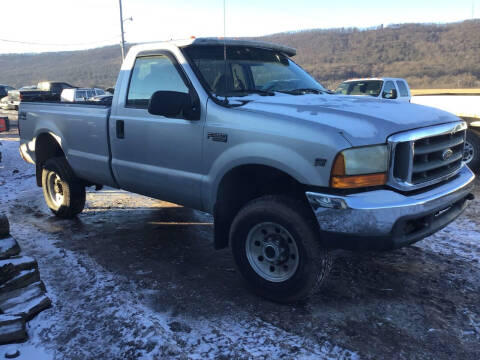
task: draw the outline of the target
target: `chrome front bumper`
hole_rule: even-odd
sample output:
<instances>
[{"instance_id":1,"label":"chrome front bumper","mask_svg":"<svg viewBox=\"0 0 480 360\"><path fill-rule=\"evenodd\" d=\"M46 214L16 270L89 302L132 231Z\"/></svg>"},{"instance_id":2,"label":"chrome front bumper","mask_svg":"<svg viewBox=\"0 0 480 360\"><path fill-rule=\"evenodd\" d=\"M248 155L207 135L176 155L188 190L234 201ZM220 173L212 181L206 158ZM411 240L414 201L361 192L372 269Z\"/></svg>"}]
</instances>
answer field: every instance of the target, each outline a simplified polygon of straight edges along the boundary
<instances>
[{"instance_id":1,"label":"chrome front bumper","mask_svg":"<svg viewBox=\"0 0 480 360\"><path fill-rule=\"evenodd\" d=\"M475 176L467 166L463 166L459 174L447 182L436 186L425 191L407 195L391 190L377 190L358 193L344 196L311 192L305 193L318 221L319 227L332 246L351 249L367 249L374 248L385 249L401 247L419 240L439 230L455 219L464 209L468 200L473 198L474 180Z\"/></svg>"}]
</instances>

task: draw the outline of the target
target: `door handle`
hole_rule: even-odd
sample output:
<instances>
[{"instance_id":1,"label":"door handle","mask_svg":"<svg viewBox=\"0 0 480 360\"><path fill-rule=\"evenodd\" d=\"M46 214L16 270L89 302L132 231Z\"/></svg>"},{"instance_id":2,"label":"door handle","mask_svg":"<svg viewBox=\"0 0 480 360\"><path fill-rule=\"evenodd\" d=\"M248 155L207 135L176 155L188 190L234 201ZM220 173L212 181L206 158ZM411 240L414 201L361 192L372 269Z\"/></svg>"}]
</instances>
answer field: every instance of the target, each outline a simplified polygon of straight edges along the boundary
<instances>
[{"instance_id":1,"label":"door handle","mask_svg":"<svg viewBox=\"0 0 480 360\"><path fill-rule=\"evenodd\" d=\"M116 123L116 134L117 138L122 139L124 139L125 135L124 130L124 121L122 120L117 120Z\"/></svg>"}]
</instances>

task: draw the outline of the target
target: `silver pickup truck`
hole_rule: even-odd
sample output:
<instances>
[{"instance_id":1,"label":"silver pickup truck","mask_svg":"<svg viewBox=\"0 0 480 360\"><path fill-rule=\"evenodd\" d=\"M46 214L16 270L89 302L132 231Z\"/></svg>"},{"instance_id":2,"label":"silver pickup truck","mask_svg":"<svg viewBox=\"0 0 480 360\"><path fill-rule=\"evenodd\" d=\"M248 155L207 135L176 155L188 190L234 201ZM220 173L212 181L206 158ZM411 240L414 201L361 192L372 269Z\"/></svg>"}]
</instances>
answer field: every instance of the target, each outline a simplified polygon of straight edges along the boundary
<instances>
[{"instance_id":1,"label":"silver pickup truck","mask_svg":"<svg viewBox=\"0 0 480 360\"><path fill-rule=\"evenodd\" d=\"M230 246L240 273L257 293L275 301L290 302L304 297L325 282L331 266L330 249L393 249L413 243L443 228L463 211L472 196L474 175L462 162L466 124L457 117L443 111L403 102L332 95L290 59L296 54L294 49L273 44L249 41L206 38L134 46L122 65L111 105L48 103L21 103L19 111L20 151L23 158L36 166L37 184L42 187L46 203L56 216L67 218L82 212L85 202L85 187L105 185L176 203L214 214L214 245L218 249Z\"/></svg>"}]
</instances>

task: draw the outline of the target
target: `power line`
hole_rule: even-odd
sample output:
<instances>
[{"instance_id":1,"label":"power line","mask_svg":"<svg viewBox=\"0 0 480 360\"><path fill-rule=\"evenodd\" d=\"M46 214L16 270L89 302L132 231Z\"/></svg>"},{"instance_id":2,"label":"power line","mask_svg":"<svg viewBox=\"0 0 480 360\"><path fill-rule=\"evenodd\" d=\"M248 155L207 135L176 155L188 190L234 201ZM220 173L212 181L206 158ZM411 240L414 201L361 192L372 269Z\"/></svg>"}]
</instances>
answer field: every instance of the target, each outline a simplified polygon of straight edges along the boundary
<instances>
[{"instance_id":1,"label":"power line","mask_svg":"<svg viewBox=\"0 0 480 360\"><path fill-rule=\"evenodd\" d=\"M93 42L78 43L64 44L44 43L32 42L16 40L2 39L0 39L1 42L16 43L28 45L50 46L79 46L92 45L114 40L118 38L118 36L109 39L101 40Z\"/></svg>"}]
</instances>

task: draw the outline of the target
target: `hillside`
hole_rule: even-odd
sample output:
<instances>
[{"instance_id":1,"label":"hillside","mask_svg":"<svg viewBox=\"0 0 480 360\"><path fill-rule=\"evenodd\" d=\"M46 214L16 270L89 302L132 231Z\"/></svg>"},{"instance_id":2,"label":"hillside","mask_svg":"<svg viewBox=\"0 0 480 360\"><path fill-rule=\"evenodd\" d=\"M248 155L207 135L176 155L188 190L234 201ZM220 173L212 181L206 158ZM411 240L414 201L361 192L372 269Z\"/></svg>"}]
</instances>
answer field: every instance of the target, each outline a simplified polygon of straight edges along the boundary
<instances>
[{"instance_id":1,"label":"hillside","mask_svg":"<svg viewBox=\"0 0 480 360\"><path fill-rule=\"evenodd\" d=\"M406 24L365 30L351 29L311 30L278 34L257 38L296 47L299 53L294 59L327 87L333 88L342 80L353 77L376 76L393 76L406 78L413 88L467 88L480 87L480 19L458 23L446 24ZM82 51L47 53L32 55L22 54L0 55L0 83L18 86L33 84L40 80L48 79L63 80L79 86L100 86L105 87L113 85L121 62L119 45Z\"/></svg>"}]
</instances>

